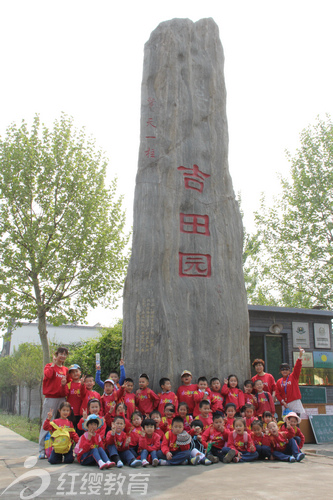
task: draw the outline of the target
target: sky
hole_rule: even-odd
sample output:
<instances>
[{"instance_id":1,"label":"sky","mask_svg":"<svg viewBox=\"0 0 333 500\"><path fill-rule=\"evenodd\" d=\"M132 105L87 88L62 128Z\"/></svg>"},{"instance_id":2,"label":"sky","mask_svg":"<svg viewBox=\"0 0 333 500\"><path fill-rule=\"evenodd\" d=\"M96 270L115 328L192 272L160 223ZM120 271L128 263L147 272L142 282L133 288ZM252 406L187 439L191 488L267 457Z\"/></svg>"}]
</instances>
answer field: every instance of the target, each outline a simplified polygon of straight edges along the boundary
<instances>
[{"instance_id":1,"label":"sky","mask_svg":"<svg viewBox=\"0 0 333 500\"><path fill-rule=\"evenodd\" d=\"M106 153L109 159L108 179L118 177L118 193L124 195L124 205L127 215L127 231L131 228L139 143L141 85L144 45L159 23L174 18L188 18L194 21L211 16L218 25L225 56L225 76L227 91L227 111L229 131L229 166L235 192L241 194L245 228L253 231L253 212L258 209L262 192L270 202L281 192L277 172L287 177L290 167L284 150L295 152L299 144L299 136L302 130L315 122L317 116L324 118L326 113L333 115L332 21L333 4L330 0L302 1L219 0L158 2L149 0L120 2L112 0L56 0L30 1L1 0L0 5L0 135L4 137L7 126L14 122L20 124L23 118L31 125L35 113L40 113L41 121L50 127L62 112L73 116L75 127L85 126L87 132ZM99 308L89 314L88 323L110 325L122 316L121 306L114 312Z\"/></svg>"}]
</instances>

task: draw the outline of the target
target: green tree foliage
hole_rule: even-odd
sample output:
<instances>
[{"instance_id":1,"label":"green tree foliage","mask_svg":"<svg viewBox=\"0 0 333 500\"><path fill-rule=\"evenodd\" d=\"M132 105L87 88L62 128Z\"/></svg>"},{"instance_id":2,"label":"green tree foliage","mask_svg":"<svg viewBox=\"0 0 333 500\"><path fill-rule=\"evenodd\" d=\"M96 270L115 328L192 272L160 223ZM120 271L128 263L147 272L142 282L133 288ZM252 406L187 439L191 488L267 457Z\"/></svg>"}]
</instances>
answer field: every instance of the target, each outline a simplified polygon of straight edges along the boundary
<instances>
[{"instance_id":1,"label":"green tree foliage","mask_svg":"<svg viewBox=\"0 0 333 500\"><path fill-rule=\"evenodd\" d=\"M63 114L54 124L53 130L47 130L36 115L30 133L24 121L19 128L14 124L7 129L7 137L0 141L0 325L10 324L12 320L38 320L39 333L43 347L44 363L49 362L49 350L46 326L46 320L55 325L85 320L89 307L94 308L100 303L107 307L113 307L123 284L125 270L128 260L125 250L129 238L123 234L125 217L122 207L122 198L116 200L116 181L112 181L110 189L105 186L105 177L107 162L101 151L96 149L94 141L86 137L84 129L78 131L73 128L73 120Z\"/></svg>"},{"instance_id":2,"label":"green tree foliage","mask_svg":"<svg viewBox=\"0 0 333 500\"><path fill-rule=\"evenodd\" d=\"M301 144L294 157L287 153L291 164L290 179L281 179L282 193L272 207L267 207L263 198L260 210L256 214L257 233L251 237L255 243L246 264L247 270L251 268L256 280L254 288L248 290L251 303L270 304L295 307L311 307L320 306L329 309L333 308L333 139L333 124L329 116L325 121L318 118L315 125L304 130L301 134Z\"/></svg>"},{"instance_id":3,"label":"green tree foliage","mask_svg":"<svg viewBox=\"0 0 333 500\"><path fill-rule=\"evenodd\" d=\"M115 326L101 329L101 336L97 339L92 339L86 342L81 346L74 348L69 347L70 354L66 361L66 366L76 363L81 367L82 375L86 375L89 374L95 376L96 368L96 353L100 353L101 365L101 379L103 380L107 379L111 371L115 370L119 372L119 363L121 358L122 338L122 327L123 321L119 320ZM94 390L101 392L96 384Z\"/></svg>"}]
</instances>

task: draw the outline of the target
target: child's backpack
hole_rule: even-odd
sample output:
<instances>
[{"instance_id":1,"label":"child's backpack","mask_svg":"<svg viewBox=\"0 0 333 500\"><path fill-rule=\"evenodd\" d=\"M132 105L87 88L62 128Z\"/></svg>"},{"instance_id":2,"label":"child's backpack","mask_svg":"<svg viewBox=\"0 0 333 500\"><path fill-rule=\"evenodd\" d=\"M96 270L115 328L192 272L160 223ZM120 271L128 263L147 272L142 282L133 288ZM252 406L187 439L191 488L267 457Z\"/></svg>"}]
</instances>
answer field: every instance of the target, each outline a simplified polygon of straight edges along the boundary
<instances>
[{"instance_id":1,"label":"child's backpack","mask_svg":"<svg viewBox=\"0 0 333 500\"><path fill-rule=\"evenodd\" d=\"M51 436L50 432L47 432L47 433L44 440L45 446L45 454L48 459L50 458L52 450L52 445Z\"/></svg>"},{"instance_id":2,"label":"child's backpack","mask_svg":"<svg viewBox=\"0 0 333 500\"><path fill-rule=\"evenodd\" d=\"M62 428L57 426L54 422L50 422L55 430L52 434L51 437L52 446L55 452L55 453L64 454L68 453L71 448L72 444L70 433L75 431L75 429L69 428Z\"/></svg>"}]
</instances>

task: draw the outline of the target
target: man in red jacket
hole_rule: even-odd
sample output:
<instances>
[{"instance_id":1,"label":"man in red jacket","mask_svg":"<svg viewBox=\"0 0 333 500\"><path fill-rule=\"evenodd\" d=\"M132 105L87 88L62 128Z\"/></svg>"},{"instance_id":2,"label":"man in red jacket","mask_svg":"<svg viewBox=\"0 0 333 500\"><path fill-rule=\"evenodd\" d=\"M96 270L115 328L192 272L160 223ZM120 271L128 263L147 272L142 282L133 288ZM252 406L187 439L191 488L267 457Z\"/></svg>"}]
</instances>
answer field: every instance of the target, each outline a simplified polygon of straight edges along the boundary
<instances>
[{"instance_id":1,"label":"man in red jacket","mask_svg":"<svg viewBox=\"0 0 333 500\"><path fill-rule=\"evenodd\" d=\"M39 458L42 459L46 458L45 451L45 445L44 441L47 433L43 428L43 424L50 410L53 410L53 414L55 415L60 404L65 401L63 390L63 386L66 384L68 376L68 368L63 365L68 355L68 350L64 347L59 347L53 357L53 362L46 365L44 369L43 388L43 393L45 397L43 405L42 416L42 425L39 437Z\"/></svg>"}]
</instances>

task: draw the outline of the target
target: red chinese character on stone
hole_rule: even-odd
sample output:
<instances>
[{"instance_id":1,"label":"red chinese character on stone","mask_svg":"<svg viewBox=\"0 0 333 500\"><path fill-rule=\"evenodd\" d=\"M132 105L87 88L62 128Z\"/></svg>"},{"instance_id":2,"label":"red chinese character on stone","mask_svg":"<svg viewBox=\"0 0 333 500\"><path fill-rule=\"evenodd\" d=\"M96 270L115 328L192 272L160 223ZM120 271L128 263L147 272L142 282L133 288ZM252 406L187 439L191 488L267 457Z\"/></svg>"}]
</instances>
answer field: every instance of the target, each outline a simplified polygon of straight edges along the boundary
<instances>
[{"instance_id":1,"label":"red chinese character on stone","mask_svg":"<svg viewBox=\"0 0 333 500\"><path fill-rule=\"evenodd\" d=\"M149 146L148 150L145 151L146 156L151 158L155 158L155 152L153 148L152 150Z\"/></svg>"},{"instance_id":2,"label":"red chinese character on stone","mask_svg":"<svg viewBox=\"0 0 333 500\"><path fill-rule=\"evenodd\" d=\"M151 125L152 127L156 128L156 124L155 126L152 121L154 119L150 118L149 118L147 122L147 125Z\"/></svg>"},{"instance_id":3,"label":"red chinese character on stone","mask_svg":"<svg viewBox=\"0 0 333 500\"><path fill-rule=\"evenodd\" d=\"M149 107L150 107L151 110L152 108L153 107L155 103L155 99L151 97L147 99Z\"/></svg>"},{"instance_id":4,"label":"red chinese character on stone","mask_svg":"<svg viewBox=\"0 0 333 500\"><path fill-rule=\"evenodd\" d=\"M204 185L204 182L206 178L210 177L210 175L200 171L198 166L194 164L193 168L189 168L182 166L178 167L178 170L184 171L183 175L186 189L191 189L196 190L202 193Z\"/></svg>"},{"instance_id":5,"label":"red chinese character on stone","mask_svg":"<svg viewBox=\"0 0 333 500\"><path fill-rule=\"evenodd\" d=\"M211 256L207 254L183 253L179 252L179 277L211 277Z\"/></svg>"},{"instance_id":6,"label":"red chinese character on stone","mask_svg":"<svg viewBox=\"0 0 333 500\"><path fill-rule=\"evenodd\" d=\"M209 227L209 216L207 215L188 214L180 213L180 231L183 233L199 234L200 235L210 236Z\"/></svg>"}]
</instances>

